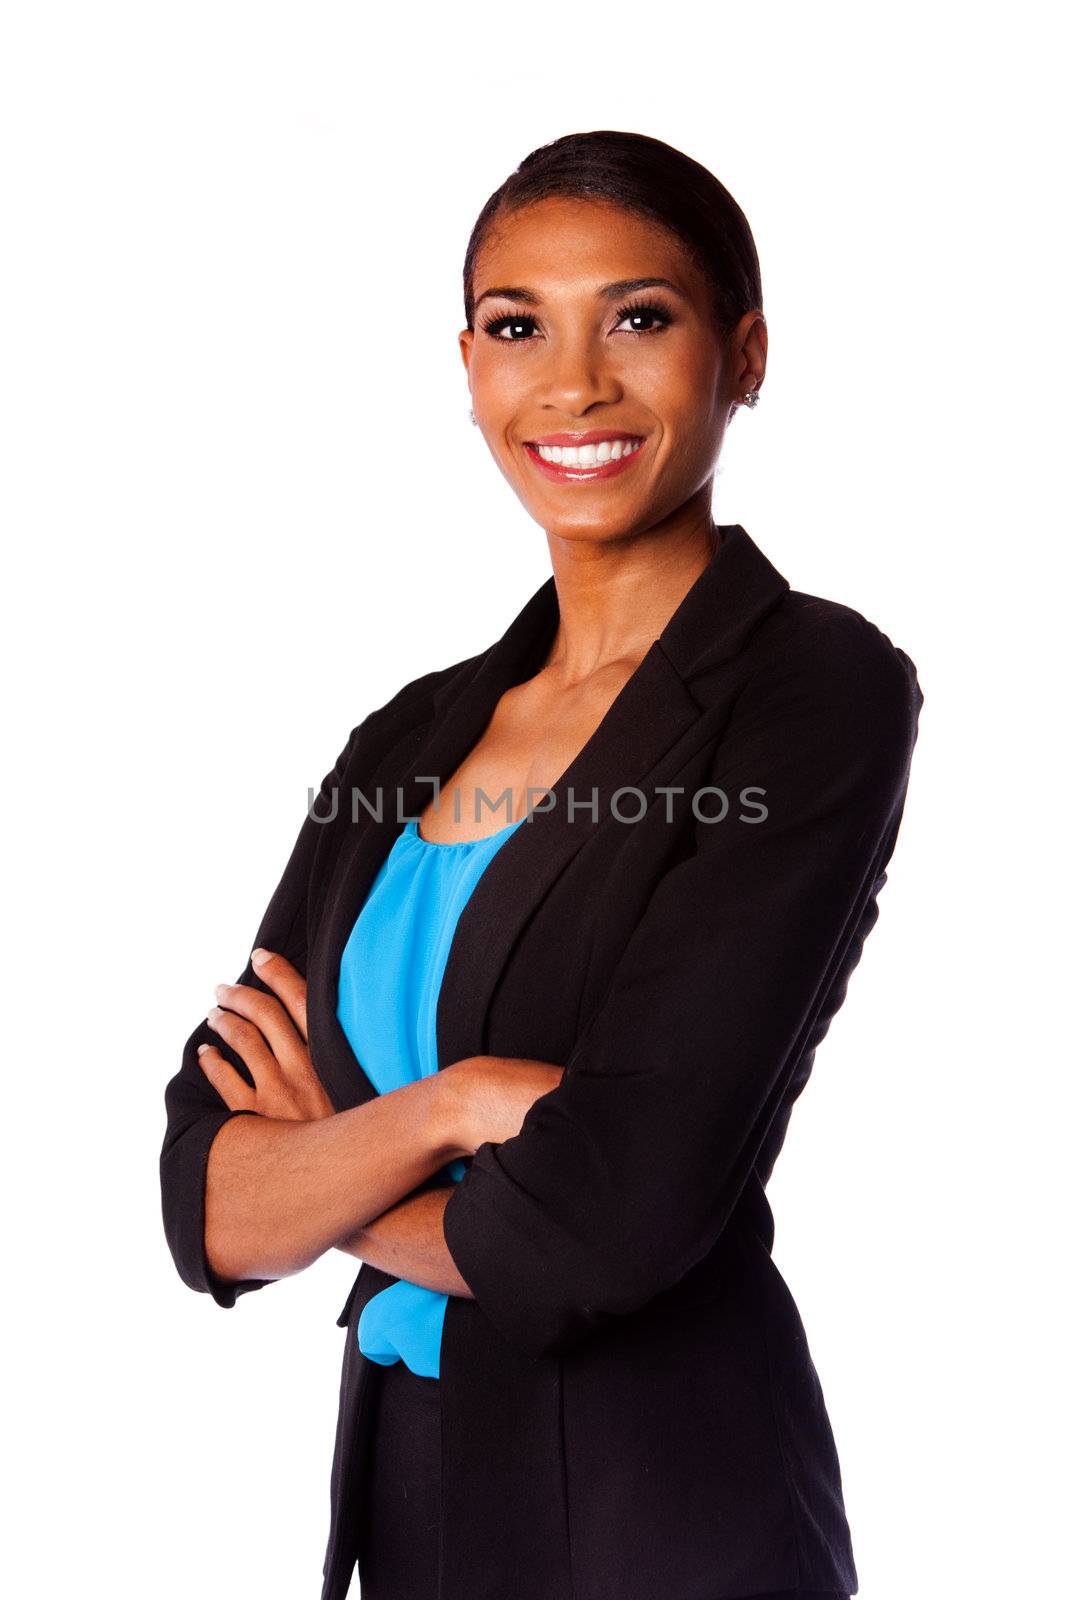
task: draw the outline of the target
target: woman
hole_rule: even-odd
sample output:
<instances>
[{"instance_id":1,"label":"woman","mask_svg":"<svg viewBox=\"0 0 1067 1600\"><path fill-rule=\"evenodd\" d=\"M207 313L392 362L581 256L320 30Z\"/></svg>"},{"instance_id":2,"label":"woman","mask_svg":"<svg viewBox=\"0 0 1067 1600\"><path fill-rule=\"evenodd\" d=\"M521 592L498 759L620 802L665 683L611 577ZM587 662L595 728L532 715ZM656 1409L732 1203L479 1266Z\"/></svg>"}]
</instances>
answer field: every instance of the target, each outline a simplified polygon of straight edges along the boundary
<instances>
[{"instance_id":1,"label":"woman","mask_svg":"<svg viewBox=\"0 0 1067 1600\"><path fill-rule=\"evenodd\" d=\"M364 1262L338 1322L347 1328L322 1597L341 1600L358 1557L364 1600L716 1600L853 1595L857 1581L834 1441L798 1311L771 1258L773 1221L764 1191L791 1112L875 918L902 812L922 696L911 659L854 609L792 589L740 525L715 526L711 489L728 422L762 385L767 346L757 254L743 213L707 170L663 143L625 132L570 135L532 153L483 208L467 249L462 349L476 421L500 470L547 537L553 573L490 649L414 681L358 725L322 785L256 936L256 956L191 1036L171 1084L161 1170L166 1233L182 1279L224 1305L341 1247Z\"/></svg>"}]
</instances>

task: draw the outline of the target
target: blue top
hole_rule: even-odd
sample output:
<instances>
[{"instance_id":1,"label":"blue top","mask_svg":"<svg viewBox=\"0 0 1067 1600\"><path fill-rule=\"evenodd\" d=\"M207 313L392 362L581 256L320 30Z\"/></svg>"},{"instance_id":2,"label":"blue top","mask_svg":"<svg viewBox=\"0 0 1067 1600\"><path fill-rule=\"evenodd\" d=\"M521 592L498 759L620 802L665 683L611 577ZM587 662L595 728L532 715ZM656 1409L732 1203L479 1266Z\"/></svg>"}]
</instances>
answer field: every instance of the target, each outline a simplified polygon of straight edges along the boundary
<instances>
[{"instance_id":1,"label":"blue top","mask_svg":"<svg viewBox=\"0 0 1067 1600\"><path fill-rule=\"evenodd\" d=\"M524 818L480 839L445 844L426 840L419 834L417 819L407 821L378 872L348 938L339 966L337 1017L361 1066L381 1094L438 1071L436 1006L451 942L460 915L490 859ZM386 1366L401 1360L416 1375L440 1378L440 1343L448 1296L402 1279L375 1294L364 1307L357 1325L358 1346L365 1356ZM459 1182L466 1172L466 1160L458 1159L442 1169Z\"/></svg>"}]
</instances>

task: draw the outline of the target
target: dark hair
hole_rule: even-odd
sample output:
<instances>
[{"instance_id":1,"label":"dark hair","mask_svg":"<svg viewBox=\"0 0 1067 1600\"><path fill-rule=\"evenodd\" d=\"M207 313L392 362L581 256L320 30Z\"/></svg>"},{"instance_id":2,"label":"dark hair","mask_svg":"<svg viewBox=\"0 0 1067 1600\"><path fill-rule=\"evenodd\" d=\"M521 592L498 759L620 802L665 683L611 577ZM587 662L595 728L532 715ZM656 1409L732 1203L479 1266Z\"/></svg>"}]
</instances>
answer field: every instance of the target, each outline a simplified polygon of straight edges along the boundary
<instances>
[{"instance_id":1,"label":"dark hair","mask_svg":"<svg viewBox=\"0 0 1067 1600\"><path fill-rule=\"evenodd\" d=\"M762 285L757 251L747 219L727 189L704 166L664 142L637 133L601 130L567 135L532 151L483 206L469 239L463 269L464 302L468 329L473 327L473 276L478 253L494 222L550 195L602 199L641 215L675 235L704 276L710 290L714 314L721 332L727 335L747 311L762 308Z\"/></svg>"}]
</instances>

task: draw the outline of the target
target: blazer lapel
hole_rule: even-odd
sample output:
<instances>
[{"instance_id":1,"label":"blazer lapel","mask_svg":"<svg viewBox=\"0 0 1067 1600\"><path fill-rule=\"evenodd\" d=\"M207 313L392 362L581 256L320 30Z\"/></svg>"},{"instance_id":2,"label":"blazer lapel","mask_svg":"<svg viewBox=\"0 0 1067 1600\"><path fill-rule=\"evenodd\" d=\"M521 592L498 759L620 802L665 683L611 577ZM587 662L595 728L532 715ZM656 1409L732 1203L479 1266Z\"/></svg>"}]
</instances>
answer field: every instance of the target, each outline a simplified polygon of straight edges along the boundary
<instances>
[{"instance_id":1,"label":"blazer lapel","mask_svg":"<svg viewBox=\"0 0 1067 1600\"><path fill-rule=\"evenodd\" d=\"M723 544L685 597L582 749L555 785L556 803L540 802L486 866L458 922L442 981L438 1010L438 1055L441 1066L483 1052L485 1022L492 995L512 948L533 910L610 809L613 794L621 816L639 812L638 790L652 807L659 765L670 755L677 771L680 744L706 710L688 689L688 680L738 651L754 626L789 586L739 525L722 528ZM551 639L559 622L554 582L551 587ZM569 796L575 805L573 819L568 814ZM597 812L584 803L596 798Z\"/></svg>"},{"instance_id":2,"label":"blazer lapel","mask_svg":"<svg viewBox=\"0 0 1067 1600\"><path fill-rule=\"evenodd\" d=\"M489 1002L505 963L528 918L579 848L591 837L598 820L582 802L598 797L599 820L610 814L610 800L617 791L640 790L652 803L657 769L706 711L687 686L692 678L739 651L753 628L790 587L740 525L722 527L722 544L616 698L596 730L555 785L555 804L546 796L489 861L459 919L441 985L438 1012L438 1054L441 1067L481 1051ZM336 1108L347 1109L377 1092L353 1053L336 1015L338 967L351 927L379 869L407 818L423 808L431 791L419 778L438 777L442 787L484 731L504 690L534 675L545 659L559 623L555 578L549 578L533 595L458 691L450 679L439 689L431 721L401 738L374 777L370 801L383 800L381 821L365 808L358 828L345 821L342 847L309 961L309 1038L316 1067ZM633 793L618 797L619 814L630 815L639 807ZM568 816L568 794L576 803L573 821Z\"/></svg>"}]
</instances>

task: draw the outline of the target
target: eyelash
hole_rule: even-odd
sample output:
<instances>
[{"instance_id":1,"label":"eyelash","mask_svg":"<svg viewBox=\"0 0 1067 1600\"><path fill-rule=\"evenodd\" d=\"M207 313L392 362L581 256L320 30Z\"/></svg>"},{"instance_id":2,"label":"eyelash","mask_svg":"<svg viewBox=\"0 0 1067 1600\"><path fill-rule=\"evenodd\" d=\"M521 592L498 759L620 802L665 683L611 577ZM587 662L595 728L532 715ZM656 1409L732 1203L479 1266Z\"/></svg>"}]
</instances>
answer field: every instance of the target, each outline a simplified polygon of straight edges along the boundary
<instances>
[{"instance_id":1,"label":"eyelash","mask_svg":"<svg viewBox=\"0 0 1067 1600\"><path fill-rule=\"evenodd\" d=\"M624 320L638 314L654 316L664 326L636 331L635 336L642 337L664 331L674 320L674 316L666 306L661 303L650 301L634 301L621 308L618 313L619 320ZM526 314L509 314L481 320L479 326L488 334L504 343L524 343L531 342L529 338L515 339L504 339L500 337L500 330L514 323L528 323L536 327L536 319Z\"/></svg>"}]
</instances>

